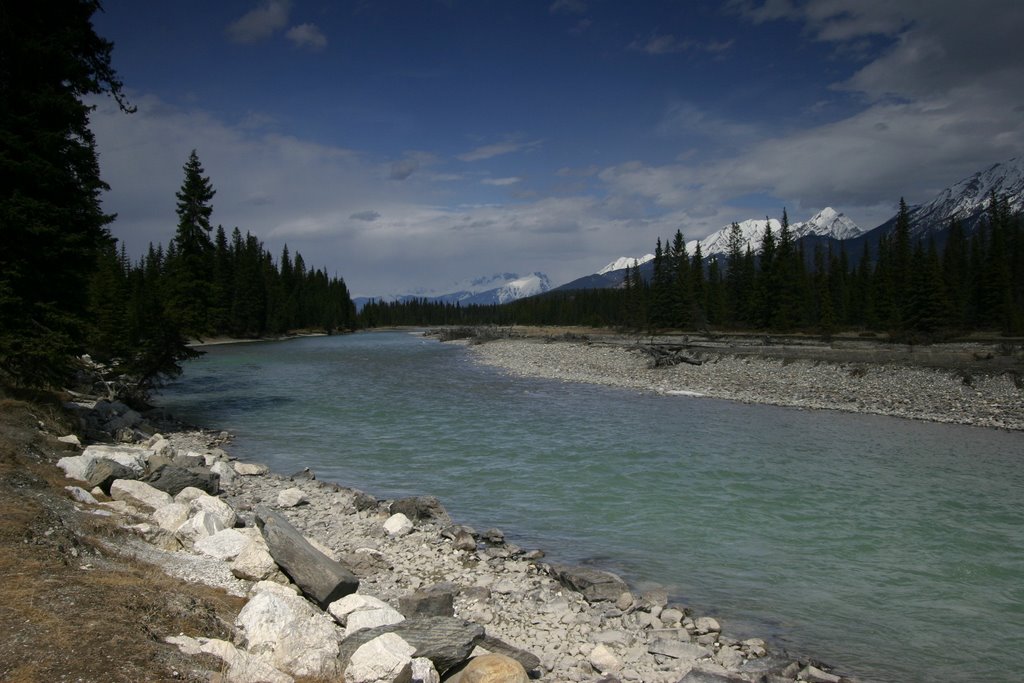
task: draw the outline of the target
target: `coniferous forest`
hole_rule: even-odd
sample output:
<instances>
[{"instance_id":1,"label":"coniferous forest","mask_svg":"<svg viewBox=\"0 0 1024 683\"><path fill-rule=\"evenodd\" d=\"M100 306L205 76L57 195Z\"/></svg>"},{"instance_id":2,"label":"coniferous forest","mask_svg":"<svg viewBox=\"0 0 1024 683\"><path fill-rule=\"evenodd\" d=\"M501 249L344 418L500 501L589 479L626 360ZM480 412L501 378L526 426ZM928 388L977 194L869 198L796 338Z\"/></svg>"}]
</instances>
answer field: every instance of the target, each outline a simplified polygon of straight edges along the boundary
<instances>
[{"instance_id":1,"label":"coniferous forest","mask_svg":"<svg viewBox=\"0 0 1024 683\"><path fill-rule=\"evenodd\" d=\"M134 111L124 96L123 86L111 64L112 44L95 34L91 21L100 3L86 0L63 0L58 11L51 4L17 3L6 4L0 28L0 175L5 179L0 191L0 380L22 386L60 386L74 369L73 359L84 352L111 365L134 383L132 390L143 396L162 378L178 374L182 360L198 355L186 342L216 335L255 337L305 329L332 331L352 328L355 311L343 279L307 266L300 254L284 251L276 260L255 236L209 224L215 191L195 152L188 158L177 200L177 229L166 246L154 245L134 263L108 230L115 217L104 213L99 200L108 186L102 181L85 96L106 94L114 98L127 116Z\"/></svg>"},{"instance_id":2,"label":"coniferous forest","mask_svg":"<svg viewBox=\"0 0 1024 683\"><path fill-rule=\"evenodd\" d=\"M975 331L1009 335L1024 334L1024 230L1020 214L1011 213L1006 199L991 195L987 214L969 236L956 221L949 225L941 252L933 241L911 239L908 206L901 200L895 226L872 250L867 243L860 253L848 254L840 240L807 252L790 230L785 210L778 235L767 232L760 253L753 254L735 222L732 227L726 255L705 260L698 244L696 253L688 253L681 230L665 243L657 240L651 270L643 276L639 267L629 268L621 288L556 291L499 306L468 306L419 300L397 303L371 302L359 313L362 326L402 325L493 324L612 326L635 331L713 329L811 333L827 337L841 330L883 332L900 341L928 343Z\"/></svg>"}]
</instances>

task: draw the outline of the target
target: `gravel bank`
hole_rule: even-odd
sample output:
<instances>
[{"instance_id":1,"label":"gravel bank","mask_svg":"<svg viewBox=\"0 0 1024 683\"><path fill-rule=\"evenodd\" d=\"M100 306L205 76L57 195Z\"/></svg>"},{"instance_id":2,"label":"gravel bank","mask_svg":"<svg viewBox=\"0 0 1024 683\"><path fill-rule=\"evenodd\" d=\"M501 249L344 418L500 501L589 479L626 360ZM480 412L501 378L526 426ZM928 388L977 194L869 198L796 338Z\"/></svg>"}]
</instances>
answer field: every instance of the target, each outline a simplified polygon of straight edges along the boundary
<instances>
[{"instance_id":1,"label":"gravel bank","mask_svg":"<svg viewBox=\"0 0 1024 683\"><path fill-rule=\"evenodd\" d=\"M497 340L469 347L479 362L504 369L514 375L633 388L667 394L687 393L723 399L810 409L827 409L1014 430L1024 430L1024 392L1009 374L968 376L951 371L882 363L836 363L733 355L725 353L700 353L701 365L682 364L670 367L649 368L647 356L623 346L517 338Z\"/></svg>"}]
</instances>

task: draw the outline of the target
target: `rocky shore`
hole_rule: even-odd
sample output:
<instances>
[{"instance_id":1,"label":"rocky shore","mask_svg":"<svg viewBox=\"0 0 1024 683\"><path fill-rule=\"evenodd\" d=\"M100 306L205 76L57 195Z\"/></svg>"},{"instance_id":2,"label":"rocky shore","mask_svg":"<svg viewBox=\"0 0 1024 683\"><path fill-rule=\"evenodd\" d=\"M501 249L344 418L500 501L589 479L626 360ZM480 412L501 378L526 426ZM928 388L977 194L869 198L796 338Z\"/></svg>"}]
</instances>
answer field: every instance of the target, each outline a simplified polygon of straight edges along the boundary
<instances>
[{"instance_id":1,"label":"rocky shore","mask_svg":"<svg viewBox=\"0 0 1024 683\"><path fill-rule=\"evenodd\" d=\"M616 575L593 568L551 565L540 550L526 550L506 542L500 529L473 530L450 519L439 501L429 496L387 501L335 483L321 482L308 470L285 476L269 472L264 465L236 461L227 450L228 434L174 428L138 414L121 404L101 400L76 403L85 434L116 434L118 443L94 444L58 461L69 480L66 491L82 514L114 520L129 536L109 545L109 551L150 562L185 580L218 587L247 600L231 627L231 639L196 632L173 635L165 640L188 655L220 659L219 681L345 680L349 683L388 681L512 682L525 680L676 683L819 681L825 683L845 680L817 661L788 657L760 639L734 640L727 625L708 615L696 615L658 590L637 595Z\"/></svg>"},{"instance_id":2,"label":"rocky shore","mask_svg":"<svg viewBox=\"0 0 1024 683\"><path fill-rule=\"evenodd\" d=\"M517 375L607 385L668 394L700 396L805 409L835 410L1015 430L1024 430L1024 388L1016 371L979 372L887 361L864 360L854 353L834 354L826 361L810 352L754 356L749 347L733 350L693 345L685 351L688 362L664 367L652 367L650 356L642 352L636 342L560 340L521 337L497 339L469 346L478 360Z\"/></svg>"}]
</instances>

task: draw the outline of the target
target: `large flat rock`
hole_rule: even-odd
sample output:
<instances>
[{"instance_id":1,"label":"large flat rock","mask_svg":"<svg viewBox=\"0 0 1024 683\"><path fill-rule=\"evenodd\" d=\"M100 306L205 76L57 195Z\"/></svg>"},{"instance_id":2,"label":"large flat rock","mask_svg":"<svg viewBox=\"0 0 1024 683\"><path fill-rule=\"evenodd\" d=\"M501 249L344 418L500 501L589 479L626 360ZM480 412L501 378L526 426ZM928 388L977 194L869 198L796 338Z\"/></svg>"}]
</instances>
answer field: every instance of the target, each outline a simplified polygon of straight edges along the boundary
<instances>
[{"instance_id":1,"label":"large flat rock","mask_svg":"<svg viewBox=\"0 0 1024 683\"><path fill-rule=\"evenodd\" d=\"M360 581L350 570L312 546L298 530L281 515L261 505L256 510L256 521L266 541L271 556L284 573L312 600L325 610L334 601L357 591Z\"/></svg>"}]
</instances>

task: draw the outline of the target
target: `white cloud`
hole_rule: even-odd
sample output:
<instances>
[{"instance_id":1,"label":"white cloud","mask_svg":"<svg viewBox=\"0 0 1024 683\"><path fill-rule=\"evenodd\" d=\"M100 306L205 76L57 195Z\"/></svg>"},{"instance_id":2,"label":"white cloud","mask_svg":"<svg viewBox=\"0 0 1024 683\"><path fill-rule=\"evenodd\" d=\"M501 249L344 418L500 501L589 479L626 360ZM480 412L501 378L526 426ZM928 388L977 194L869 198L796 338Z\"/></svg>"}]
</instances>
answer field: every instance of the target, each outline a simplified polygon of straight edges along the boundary
<instances>
[{"instance_id":1,"label":"white cloud","mask_svg":"<svg viewBox=\"0 0 1024 683\"><path fill-rule=\"evenodd\" d=\"M287 25L290 6L289 0L266 0L258 6L227 26L226 32L230 40L237 43L254 43L269 37L276 31Z\"/></svg>"},{"instance_id":2,"label":"white cloud","mask_svg":"<svg viewBox=\"0 0 1024 683\"><path fill-rule=\"evenodd\" d=\"M503 177L501 178L486 178L480 181L482 184L494 186L510 186L522 182L522 178L518 177Z\"/></svg>"},{"instance_id":3,"label":"white cloud","mask_svg":"<svg viewBox=\"0 0 1024 683\"><path fill-rule=\"evenodd\" d=\"M285 34L286 38L292 42L296 47L317 50L325 48L328 42L326 37L318 27L312 23L304 23L291 27Z\"/></svg>"},{"instance_id":4,"label":"white cloud","mask_svg":"<svg viewBox=\"0 0 1024 683\"><path fill-rule=\"evenodd\" d=\"M542 142L541 140L527 141L510 141L502 142L481 146L462 154L456 156L456 158L462 161L469 162L483 160L506 154L528 150L538 147Z\"/></svg>"}]
</instances>

